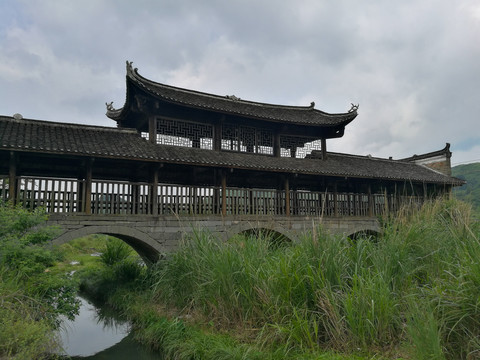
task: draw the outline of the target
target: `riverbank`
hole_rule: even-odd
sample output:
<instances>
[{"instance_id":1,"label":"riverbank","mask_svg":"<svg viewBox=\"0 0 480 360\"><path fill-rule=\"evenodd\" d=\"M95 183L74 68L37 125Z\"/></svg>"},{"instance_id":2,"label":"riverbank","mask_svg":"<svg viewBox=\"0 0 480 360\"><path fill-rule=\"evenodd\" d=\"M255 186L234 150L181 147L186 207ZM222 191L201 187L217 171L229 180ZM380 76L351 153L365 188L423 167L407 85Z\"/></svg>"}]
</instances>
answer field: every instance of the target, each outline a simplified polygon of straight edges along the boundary
<instances>
[{"instance_id":1,"label":"riverbank","mask_svg":"<svg viewBox=\"0 0 480 360\"><path fill-rule=\"evenodd\" d=\"M164 352L168 358L185 359L195 358L208 359L289 359L470 359L480 353L480 315L475 304L479 297L480 268L476 259L480 258L479 225L472 222L469 206L448 200L427 204L422 210L385 220L384 234L377 239L363 238L353 240L329 236L319 229L297 244L272 245L268 238L239 237L223 244L201 232L184 244L183 248L149 270L130 262L120 262L84 278L84 288L102 298L128 316L134 323L136 339Z\"/></svg>"},{"instance_id":2,"label":"riverbank","mask_svg":"<svg viewBox=\"0 0 480 360\"><path fill-rule=\"evenodd\" d=\"M57 352L61 345L55 335L62 316L70 318L74 316L78 308L76 297L77 285L73 279L64 273L55 273L51 271L56 262L60 260L61 254L48 248L48 242L52 237L54 229L34 228L45 221L45 214L41 211L29 212L23 209L13 207L0 203L0 358L11 359L41 359L48 358L50 353Z\"/></svg>"},{"instance_id":3,"label":"riverbank","mask_svg":"<svg viewBox=\"0 0 480 360\"><path fill-rule=\"evenodd\" d=\"M272 347L259 345L251 338L232 329L228 331L224 329L218 329L211 321L207 321L203 315L193 316L171 308L167 308L155 301L152 293L142 284L137 287L119 288L103 299L131 320L133 328L132 335L135 340L156 351L166 359L250 359L254 360L293 359L356 360L365 360L371 357L334 354L333 352L319 351L299 351L282 347Z\"/></svg>"}]
</instances>

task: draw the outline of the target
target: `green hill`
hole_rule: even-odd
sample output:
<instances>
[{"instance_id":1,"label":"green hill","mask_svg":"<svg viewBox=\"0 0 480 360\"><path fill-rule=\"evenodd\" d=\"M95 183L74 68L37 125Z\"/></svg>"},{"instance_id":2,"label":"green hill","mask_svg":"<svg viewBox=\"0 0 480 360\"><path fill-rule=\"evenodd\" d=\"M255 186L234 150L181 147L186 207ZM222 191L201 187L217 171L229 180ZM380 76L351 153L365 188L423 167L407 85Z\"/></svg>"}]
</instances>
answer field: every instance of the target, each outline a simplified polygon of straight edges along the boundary
<instances>
[{"instance_id":1,"label":"green hill","mask_svg":"<svg viewBox=\"0 0 480 360\"><path fill-rule=\"evenodd\" d=\"M454 189L454 193L460 200L468 202L472 204L476 210L480 210L480 163L473 163L471 164L459 165L452 168L452 175L456 177L467 181L467 184L460 187Z\"/></svg>"}]
</instances>

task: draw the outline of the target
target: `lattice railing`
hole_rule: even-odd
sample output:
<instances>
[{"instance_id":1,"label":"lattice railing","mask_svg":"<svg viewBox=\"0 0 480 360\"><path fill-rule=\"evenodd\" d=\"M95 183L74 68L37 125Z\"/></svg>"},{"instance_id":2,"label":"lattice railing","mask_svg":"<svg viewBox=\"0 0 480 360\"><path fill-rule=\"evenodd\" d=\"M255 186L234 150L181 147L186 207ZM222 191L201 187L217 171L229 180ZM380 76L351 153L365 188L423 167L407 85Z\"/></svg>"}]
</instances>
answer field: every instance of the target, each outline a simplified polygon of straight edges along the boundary
<instances>
[{"instance_id":1,"label":"lattice railing","mask_svg":"<svg viewBox=\"0 0 480 360\"><path fill-rule=\"evenodd\" d=\"M258 128L225 123L222 127L221 149L231 151L252 153L269 155L273 155L273 132L268 129Z\"/></svg>"},{"instance_id":2,"label":"lattice railing","mask_svg":"<svg viewBox=\"0 0 480 360\"><path fill-rule=\"evenodd\" d=\"M224 193L222 187L194 186L167 184L160 184L155 188L151 183L98 180L93 180L89 189L84 180L37 177L17 177L14 184L16 191L15 203L29 209L43 207L49 213L131 214L178 215L269 215L282 216L286 215L297 216L376 216L397 212L401 206L418 207L424 202L423 196L396 196L392 194L377 194L318 192L303 190L290 190L287 203L286 190L246 188L226 188ZM0 203L9 200L10 185L7 177L0 177Z\"/></svg>"},{"instance_id":3,"label":"lattice railing","mask_svg":"<svg viewBox=\"0 0 480 360\"><path fill-rule=\"evenodd\" d=\"M157 134L156 143L159 144L187 147L193 147L213 150L213 126L210 124L205 124L201 123L168 119L158 118L156 124L156 128Z\"/></svg>"},{"instance_id":4,"label":"lattice railing","mask_svg":"<svg viewBox=\"0 0 480 360\"><path fill-rule=\"evenodd\" d=\"M8 201L9 193L9 181L8 177L0 177L0 203L5 203Z\"/></svg>"},{"instance_id":5,"label":"lattice railing","mask_svg":"<svg viewBox=\"0 0 480 360\"><path fill-rule=\"evenodd\" d=\"M152 214L152 204L151 193L152 185L147 183L118 182L116 181L100 181L96 180L92 182L91 197L91 213L98 214Z\"/></svg>"},{"instance_id":6,"label":"lattice railing","mask_svg":"<svg viewBox=\"0 0 480 360\"><path fill-rule=\"evenodd\" d=\"M308 155L315 150L321 150L321 140L312 139L311 137L294 136L286 135L280 135L280 157L291 157L304 158Z\"/></svg>"},{"instance_id":7,"label":"lattice railing","mask_svg":"<svg viewBox=\"0 0 480 360\"><path fill-rule=\"evenodd\" d=\"M221 196L218 188L213 187L184 186L165 184L161 184L158 186L157 205L158 214L177 214L181 215L186 214L197 214L201 215L210 214L216 214L220 212L220 202Z\"/></svg>"},{"instance_id":8,"label":"lattice railing","mask_svg":"<svg viewBox=\"0 0 480 360\"><path fill-rule=\"evenodd\" d=\"M80 193L83 181L72 179L62 179L43 177L16 177L16 203L21 205L26 208L30 209L34 209L38 207L43 207L48 213L57 213L82 212L82 199Z\"/></svg>"}]
</instances>

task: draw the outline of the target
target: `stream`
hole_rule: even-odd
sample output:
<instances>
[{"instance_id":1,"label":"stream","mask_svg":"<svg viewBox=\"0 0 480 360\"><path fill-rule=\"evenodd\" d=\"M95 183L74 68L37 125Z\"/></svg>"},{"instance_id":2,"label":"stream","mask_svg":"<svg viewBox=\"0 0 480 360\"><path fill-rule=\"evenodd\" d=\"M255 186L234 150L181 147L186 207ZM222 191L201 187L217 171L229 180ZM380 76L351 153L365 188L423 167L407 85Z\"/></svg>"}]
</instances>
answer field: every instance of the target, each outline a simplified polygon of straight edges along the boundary
<instances>
[{"instance_id":1,"label":"stream","mask_svg":"<svg viewBox=\"0 0 480 360\"><path fill-rule=\"evenodd\" d=\"M130 324L126 321L119 318L115 311L107 307L95 304L83 296L78 296L81 303L79 313L73 321L65 320L60 333L64 351L61 354L74 359L87 359L106 360L113 359L120 360L124 359L147 360L157 360L162 359L161 355L152 351L133 340L133 336L130 333Z\"/></svg>"}]
</instances>

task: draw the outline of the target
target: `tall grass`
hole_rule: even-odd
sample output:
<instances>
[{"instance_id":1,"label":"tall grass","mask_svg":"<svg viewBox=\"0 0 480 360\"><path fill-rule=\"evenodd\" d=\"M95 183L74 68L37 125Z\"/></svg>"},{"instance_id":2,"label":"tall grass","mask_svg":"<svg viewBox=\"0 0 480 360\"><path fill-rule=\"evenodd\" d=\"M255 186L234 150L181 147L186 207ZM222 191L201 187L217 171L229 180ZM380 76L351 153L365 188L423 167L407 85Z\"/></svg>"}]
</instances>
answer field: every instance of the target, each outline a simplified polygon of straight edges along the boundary
<instances>
[{"instance_id":1,"label":"tall grass","mask_svg":"<svg viewBox=\"0 0 480 360\"><path fill-rule=\"evenodd\" d=\"M60 314L72 318L78 310L78 302L75 297L77 288L76 284L69 276L51 271L52 267L62 256L47 245L56 229L35 226L43 224L46 218L44 212L40 209L30 212L24 209L0 204L0 358L17 359L40 359L49 357L48 352L58 349L59 345L55 338L54 332L60 323Z\"/></svg>"},{"instance_id":2,"label":"tall grass","mask_svg":"<svg viewBox=\"0 0 480 360\"><path fill-rule=\"evenodd\" d=\"M395 218L386 221L383 235L376 239L366 238L356 240L330 235L318 229L298 243L283 247L269 247L269 238L239 237L223 243L202 232L198 232L182 245L182 249L157 265L155 272L154 291L158 300L186 314L201 314L219 329L238 329L264 346L280 346L286 350L293 349L313 350L320 347L343 351L358 349L364 352L395 351L416 359L467 359L480 354L480 248L478 224L472 223L469 207L451 200L442 200L425 204L422 209L404 211Z\"/></svg>"},{"instance_id":3,"label":"tall grass","mask_svg":"<svg viewBox=\"0 0 480 360\"><path fill-rule=\"evenodd\" d=\"M40 300L25 293L22 282L12 276L3 269L0 269L0 358L17 359L21 360L26 359L39 359L48 358L50 352L59 348L59 343L55 337L50 319L45 315L46 311L46 307Z\"/></svg>"}]
</instances>

